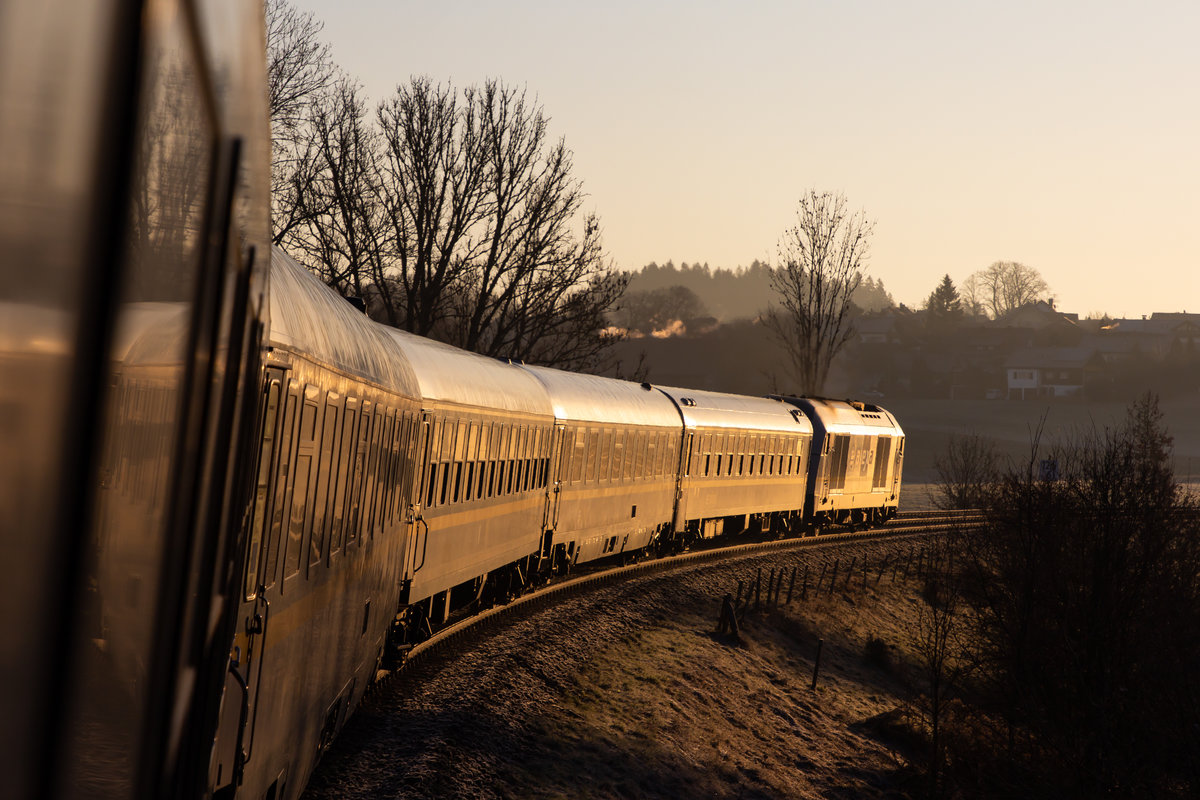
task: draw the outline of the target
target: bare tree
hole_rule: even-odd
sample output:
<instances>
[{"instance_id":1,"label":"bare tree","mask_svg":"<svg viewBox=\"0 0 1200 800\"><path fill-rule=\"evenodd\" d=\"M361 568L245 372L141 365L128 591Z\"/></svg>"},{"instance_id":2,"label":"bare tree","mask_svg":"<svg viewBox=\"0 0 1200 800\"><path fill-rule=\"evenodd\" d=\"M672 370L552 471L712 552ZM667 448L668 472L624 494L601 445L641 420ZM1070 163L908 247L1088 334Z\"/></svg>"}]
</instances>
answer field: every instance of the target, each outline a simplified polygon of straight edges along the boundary
<instances>
[{"instance_id":1,"label":"bare tree","mask_svg":"<svg viewBox=\"0 0 1200 800\"><path fill-rule=\"evenodd\" d=\"M398 267L390 274L399 287L394 299L404 307L391 313L403 327L481 353L585 369L596 369L614 337L604 333L606 314L622 293L628 280L605 263L598 218L581 212L585 196L580 182L572 176L572 155L561 139L553 143L547 136L548 121L541 108L521 91L494 81L464 91L460 101L454 89L432 85L426 78L415 78L380 107L377 117L386 144L382 174L385 207Z\"/></svg>"},{"instance_id":2,"label":"bare tree","mask_svg":"<svg viewBox=\"0 0 1200 800\"><path fill-rule=\"evenodd\" d=\"M343 293L364 297L369 286L381 285L392 257L388 245L378 168L380 143L358 86L345 78L310 99L304 133L296 138L299 168L292 170L290 215L277 225L277 242L319 275L324 282Z\"/></svg>"},{"instance_id":3,"label":"bare tree","mask_svg":"<svg viewBox=\"0 0 1200 800\"><path fill-rule=\"evenodd\" d=\"M849 212L844 195L810 190L800 199L797 210L797 224L785 233L779 245L780 264L771 280L780 306L768 311L766 322L789 353L802 394L821 394L833 359L853 336L851 297L861 282L874 225L862 212Z\"/></svg>"},{"instance_id":4,"label":"bare tree","mask_svg":"<svg viewBox=\"0 0 1200 800\"><path fill-rule=\"evenodd\" d=\"M313 13L300 11L287 0L264 0L266 31L268 102L273 138L286 137L305 123L307 106L313 97L331 85L335 79L336 69L331 58L329 45L319 39L324 26Z\"/></svg>"},{"instance_id":5,"label":"bare tree","mask_svg":"<svg viewBox=\"0 0 1200 800\"><path fill-rule=\"evenodd\" d=\"M313 107L335 83L338 71L331 58L329 46L319 38L324 25L312 13L299 11L287 0L265 0L268 101L271 126L272 174L271 196L273 241L278 245L287 239L294 229L309 222L304 215L312 210L311 184L319 167L311 127Z\"/></svg>"},{"instance_id":6,"label":"bare tree","mask_svg":"<svg viewBox=\"0 0 1200 800\"><path fill-rule=\"evenodd\" d=\"M984 507L987 503L989 492L999 476L999 457L993 443L977 433L961 435L951 435L945 451L934 458L934 467L937 477L934 487L936 504L942 509L975 509Z\"/></svg>"},{"instance_id":7,"label":"bare tree","mask_svg":"<svg viewBox=\"0 0 1200 800\"><path fill-rule=\"evenodd\" d=\"M931 799L949 795L945 770L947 708L967 672L970 661L964 646L961 613L961 588L953 567L955 546L952 540L943 535L932 540L930 545L929 566L922 593L924 603L918 607L918 620L915 641L915 652L920 673L922 694L916 700L916 709L929 737L929 756L927 771Z\"/></svg>"},{"instance_id":8,"label":"bare tree","mask_svg":"<svg viewBox=\"0 0 1200 800\"><path fill-rule=\"evenodd\" d=\"M1046 298L1049 291L1048 285L1037 270L1017 262L997 261L986 268L973 273L964 285L964 294L968 299L968 305L979 304L992 318L998 318L1027 304Z\"/></svg>"}]
</instances>

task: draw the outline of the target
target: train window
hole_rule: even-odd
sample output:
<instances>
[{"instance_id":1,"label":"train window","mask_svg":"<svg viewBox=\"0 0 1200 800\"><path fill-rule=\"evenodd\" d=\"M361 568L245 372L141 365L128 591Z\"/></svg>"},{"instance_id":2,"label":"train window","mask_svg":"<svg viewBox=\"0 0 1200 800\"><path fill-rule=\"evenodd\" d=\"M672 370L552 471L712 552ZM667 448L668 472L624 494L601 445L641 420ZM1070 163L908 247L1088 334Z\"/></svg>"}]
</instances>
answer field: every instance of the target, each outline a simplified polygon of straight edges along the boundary
<instances>
[{"instance_id":1,"label":"train window","mask_svg":"<svg viewBox=\"0 0 1200 800\"><path fill-rule=\"evenodd\" d=\"M387 520L394 523L400 518L402 488L406 480L405 475L409 461L404 457L408 450L409 427L411 417L398 410L396 414L396 421L392 452L392 468L387 500L388 506Z\"/></svg>"},{"instance_id":2,"label":"train window","mask_svg":"<svg viewBox=\"0 0 1200 800\"><path fill-rule=\"evenodd\" d=\"M835 437L831 445L830 464L831 474L829 483L831 489L840 490L845 488L846 472L849 454L849 436L840 435Z\"/></svg>"},{"instance_id":3,"label":"train window","mask_svg":"<svg viewBox=\"0 0 1200 800\"><path fill-rule=\"evenodd\" d=\"M436 487L436 474L438 458L437 454L438 438L438 431L435 421L425 420L422 427L424 438L423 444L425 449L422 457L424 474L422 484L424 495L423 503L427 507L431 507L434 502Z\"/></svg>"},{"instance_id":4,"label":"train window","mask_svg":"<svg viewBox=\"0 0 1200 800\"><path fill-rule=\"evenodd\" d=\"M476 462L472 461L464 465L464 472L465 478L463 490L463 498L464 502L472 500L474 496L474 491L476 487Z\"/></svg>"},{"instance_id":5,"label":"train window","mask_svg":"<svg viewBox=\"0 0 1200 800\"><path fill-rule=\"evenodd\" d=\"M292 431L295 425L297 397L294 381L289 388L281 429L282 433L279 447L278 464L270 534L266 543L267 549L261 583L264 587L271 587L275 582L284 524L286 490L290 471Z\"/></svg>"},{"instance_id":6,"label":"train window","mask_svg":"<svg viewBox=\"0 0 1200 800\"><path fill-rule=\"evenodd\" d=\"M371 410L369 436L367 441L363 483L360 493L361 497L360 501L359 524L360 537L365 537L369 534L372 515L374 511L374 488L377 477L377 467L379 443L382 433L382 410L376 403Z\"/></svg>"},{"instance_id":7,"label":"train window","mask_svg":"<svg viewBox=\"0 0 1200 800\"><path fill-rule=\"evenodd\" d=\"M297 456L295 484L292 495L292 504L285 557L284 573L285 579L298 573L300 569L300 556L307 502L309 476L312 458L310 454Z\"/></svg>"},{"instance_id":8,"label":"train window","mask_svg":"<svg viewBox=\"0 0 1200 800\"><path fill-rule=\"evenodd\" d=\"M453 460L460 463L466 458L467 436L467 422L459 420L454 426L454 439Z\"/></svg>"},{"instance_id":9,"label":"train window","mask_svg":"<svg viewBox=\"0 0 1200 800\"><path fill-rule=\"evenodd\" d=\"M334 458L334 448L337 432L338 408L330 402L326 407L322 425L314 508L310 538L309 563L310 567L320 561L323 555L327 525L326 507L329 494L331 475Z\"/></svg>"},{"instance_id":10,"label":"train window","mask_svg":"<svg viewBox=\"0 0 1200 800\"><path fill-rule=\"evenodd\" d=\"M267 504L271 485L270 481L281 389L280 381L274 380L269 383L266 395L254 501L252 512L253 516L247 546L244 593L246 600L254 597L258 582L260 547L268 509Z\"/></svg>"},{"instance_id":11,"label":"train window","mask_svg":"<svg viewBox=\"0 0 1200 800\"><path fill-rule=\"evenodd\" d=\"M621 437L622 452L621 453L621 477L627 481L633 478L636 458L636 436L631 432L622 432Z\"/></svg>"},{"instance_id":12,"label":"train window","mask_svg":"<svg viewBox=\"0 0 1200 800\"><path fill-rule=\"evenodd\" d=\"M362 492L365 484L366 458L369 451L372 416L370 403L364 402L360 415L360 421L356 433L356 441L351 470L349 487L350 495L350 505L345 522L347 544L357 541L360 519Z\"/></svg>"},{"instance_id":13,"label":"train window","mask_svg":"<svg viewBox=\"0 0 1200 800\"><path fill-rule=\"evenodd\" d=\"M301 414L297 447L297 464L292 492L292 500L284 569L285 579L300 572L305 522L310 516L308 499L318 414L316 402L309 402L309 398L317 395L316 387L309 385L305 387L305 400Z\"/></svg>"},{"instance_id":14,"label":"train window","mask_svg":"<svg viewBox=\"0 0 1200 800\"><path fill-rule=\"evenodd\" d=\"M607 474L609 459L607 436L605 432L602 430L597 433L595 460L596 465L595 472L595 479L598 483L607 480Z\"/></svg>"},{"instance_id":15,"label":"train window","mask_svg":"<svg viewBox=\"0 0 1200 800\"><path fill-rule=\"evenodd\" d=\"M586 434L586 439L581 435L580 439L583 440L582 469L580 480L584 482L594 481L597 468L597 461L598 433L589 430ZM577 440L577 448L579 445L579 440Z\"/></svg>"},{"instance_id":16,"label":"train window","mask_svg":"<svg viewBox=\"0 0 1200 800\"><path fill-rule=\"evenodd\" d=\"M877 441L876 446L874 468L874 472L872 484L875 489L883 488L886 484L888 466L890 459L891 437L885 436L880 436Z\"/></svg>"},{"instance_id":17,"label":"train window","mask_svg":"<svg viewBox=\"0 0 1200 800\"><path fill-rule=\"evenodd\" d=\"M393 479L394 460L392 454L396 425L396 411L388 407L384 412L382 433L379 445L379 464L375 492L371 531L372 539L377 532L381 532L385 525L387 510L386 504L389 488Z\"/></svg>"},{"instance_id":18,"label":"train window","mask_svg":"<svg viewBox=\"0 0 1200 800\"><path fill-rule=\"evenodd\" d=\"M568 484L576 484L582 481L586 464L586 433L581 429L568 433L564 445L564 457L567 461L566 475Z\"/></svg>"},{"instance_id":19,"label":"train window","mask_svg":"<svg viewBox=\"0 0 1200 800\"><path fill-rule=\"evenodd\" d=\"M355 424L357 420L357 409L350 406L352 401L348 400L343 419L342 431L339 443L340 451L337 463L337 473L334 479L335 487L332 509L332 520L330 538L330 553L337 552L342 546L343 519L345 515L347 490L351 459L353 455L355 439Z\"/></svg>"}]
</instances>

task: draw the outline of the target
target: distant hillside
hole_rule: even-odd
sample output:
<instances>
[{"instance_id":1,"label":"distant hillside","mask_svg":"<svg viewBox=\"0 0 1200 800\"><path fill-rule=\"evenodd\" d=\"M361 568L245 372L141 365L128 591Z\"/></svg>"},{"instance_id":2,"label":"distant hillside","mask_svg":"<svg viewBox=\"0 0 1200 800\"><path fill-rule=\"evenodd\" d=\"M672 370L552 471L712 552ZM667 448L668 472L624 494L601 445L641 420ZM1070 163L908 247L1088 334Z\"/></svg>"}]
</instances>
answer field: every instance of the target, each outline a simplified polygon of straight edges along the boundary
<instances>
[{"instance_id":1,"label":"distant hillside","mask_svg":"<svg viewBox=\"0 0 1200 800\"><path fill-rule=\"evenodd\" d=\"M689 264L685 262L677 266L671 260L662 265L653 262L632 274L627 292L648 292L682 285L692 291L701 302L708 314L722 322L757 317L774 298L770 282L773 267L755 259L748 267L711 269L708 264ZM892 298L883 287L882 281L866 277L855 295L855 303L864 310L876 311L893 306Z\"/></svg>"},{"instance_id":2,"label":"distant hillside","mask_svg":"<svg viewBox=\"0 0 1200 800\"><path fill-rule=\"evenodd\" d=\"M671 260L662 265L651 263L633 274L627 291L638 292L682 286L694 292L710 315L721 321L755 317L765 308L772 296L770 281L771 267L756 260L748 267L710 269L707 264L683 264L676 266Z\"/></svg>"}]
</instances>

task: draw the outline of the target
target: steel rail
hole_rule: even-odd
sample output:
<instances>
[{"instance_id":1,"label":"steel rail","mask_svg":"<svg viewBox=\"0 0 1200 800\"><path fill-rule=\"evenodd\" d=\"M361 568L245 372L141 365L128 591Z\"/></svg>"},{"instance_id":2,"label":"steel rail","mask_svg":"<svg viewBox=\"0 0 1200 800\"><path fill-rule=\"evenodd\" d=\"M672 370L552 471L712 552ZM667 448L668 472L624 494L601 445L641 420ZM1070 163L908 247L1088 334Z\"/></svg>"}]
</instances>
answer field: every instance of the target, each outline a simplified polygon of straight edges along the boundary
<instances>
[{"instance_id":1,"label":"steel rail","mask_svg":"<svg viewBox=\"0 0 1200 800\"><path fill-rule=\"evenodd\" d=\"M469 640L505 622L555 604L577 594L638 576L671 571L689 565L712 561L729 560L772 551L786 551L831 544L905 537L954 530L971 530L981 528L986 517L979 511L955 511L951 512L913 512L900 515L888 523L877 528L826 533L820 535L750 542L741 542L672 555L604 569L539 587L504 604L481 611L438 630L432 637L413 647L401 667L377 674L377 681L408 671L465 643Z\"/></svg>"}]
</instances>

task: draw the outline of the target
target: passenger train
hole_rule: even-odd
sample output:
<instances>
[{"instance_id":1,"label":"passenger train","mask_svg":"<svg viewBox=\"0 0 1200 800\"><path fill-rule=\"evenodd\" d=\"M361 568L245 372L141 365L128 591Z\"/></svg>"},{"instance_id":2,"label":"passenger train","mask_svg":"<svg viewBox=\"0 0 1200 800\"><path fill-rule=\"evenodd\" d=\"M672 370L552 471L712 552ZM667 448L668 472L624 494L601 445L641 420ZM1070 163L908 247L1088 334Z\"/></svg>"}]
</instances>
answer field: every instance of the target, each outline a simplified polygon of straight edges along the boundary
<instances>
[{"instance_id":1,"label":"passenger train","mask_svg":"<svg viewBox=\"0 0 1200 800\"><path fill-rule=\"evenodd\" d=\"M257 0L11 0L0 30L0 441L0 557L8 567L0 592L3 605L0 765L11 797L236 797L269 800L298 797L315 765L377 674L458 611L505 598L580 564L679 550L697 539L741 533L810 534L832 524L878 524L897 512L905 437L893 415L871 404L787 396L753 397L616 380L488 358L374 323L269 243L269 159L261 5Z\"/></svg>"}]
</instances>

